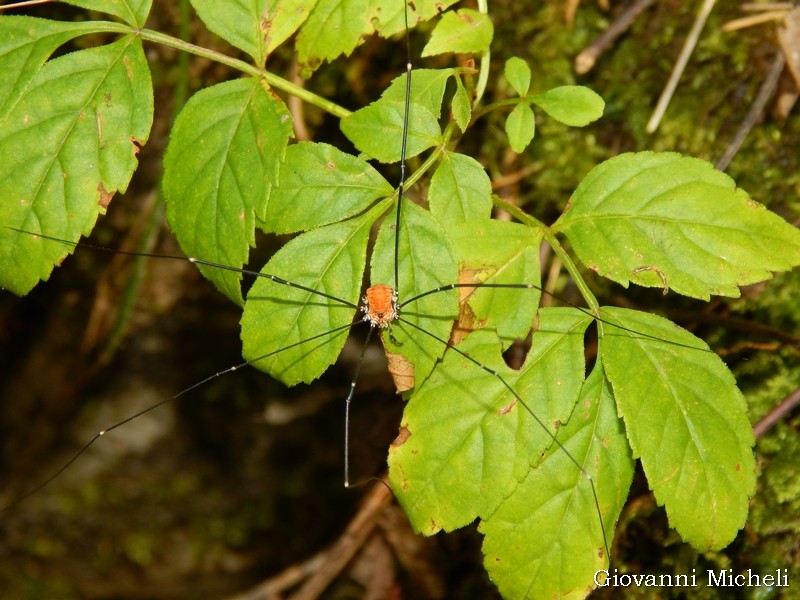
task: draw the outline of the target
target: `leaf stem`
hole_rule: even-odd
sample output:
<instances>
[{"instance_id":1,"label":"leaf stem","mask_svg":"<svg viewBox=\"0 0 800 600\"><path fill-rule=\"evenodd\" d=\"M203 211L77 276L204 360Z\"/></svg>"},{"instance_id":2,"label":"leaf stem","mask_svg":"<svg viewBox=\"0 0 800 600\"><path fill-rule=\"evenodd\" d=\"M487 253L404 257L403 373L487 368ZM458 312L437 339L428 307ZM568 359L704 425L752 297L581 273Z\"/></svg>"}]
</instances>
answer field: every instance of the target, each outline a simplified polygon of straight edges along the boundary
<instances>
[{"instance_id":1,"label":"leaf stem","mask_svg":"<svg viewBox=\"0 0 800 600\"><path fill-rule=\"evenodd\" d=\"M567 270L590 309L597 319L598 330L602 336L602 321L599 320L600 314L600 309L599 304L596 298L589 288L572 258L561 245L554 232L547 228L544 237L547 242L553 249L556 254L562 261L564 266Z\"/></svg>"},{"instance_id":2,"label":"leaf stem","mask_svg":"<svg viewBox=\"0 0 800 600\"><path fill-rule=\"evenodd\" d=\"M488 46L481 57L481 66L476 91L473 107L477 106L480 102L486 89L488 83L491 58L490 46ZM481 13L488 15L488 0L477 0L478 8Z\"/></svg>"},{"instance_id":3,"label":"leaf stem","mask_svg":"<svg viewBox=\"0 0 800 600\"><path fill-rule=\"evenodd\" d=\"M475 122L486 114L499 109L509 106L515 106L520 103L526 101L518 96L491 103L480 108L474 111L471 118L470 125L474 124Z\"/></svg>"},{"instance_id":4,"label":"leaf stem","mask_svg":"<svg viewBox=\"0 0 800 600\"><path fill-rule=\"evenodd\" d=\"M299 98L305 102L315 106L341 119L351 115L350 111L338 105L333 102L264 69L216 51L205 48L157 31L146 29L137 29L121 23L102 22L106 31L118 33L139 35L144 40L160 44L223 64L254 77L262 77L273 87Z\"/></svg>"},{"instance_id":5,"label":"leaf stem","mask_svg":"<svg viewBox=\"0 0 800 600\"><path fill-rule=\"evenodd\" d=\"M442 137L442 143L436 146L430 154L420 166L407 179L405 183L405 188L407 189L413 186L439 159L441 155L445 150L455 130L456 124L451 121L444 130Z\"/></svg>"},{"instance_id":6,"label":"leaf stem","mask_svg":"<svg viewBox=\"0 0 800 600\"><path fill-rule=\"evenodd\" d=\"M545 241L549 244L555 253L561 260L564 266L572 278L580 293L595 316L599 318L599 304L596 298L589 288L572 258L559 242L555 233L550 228L534 217L526 213L516 206L493 194L493 203L507 212L522 223L528 226L538 228L543 231ZM602 335L602 322L598 320L598 328Z\"/></svg>"}]
</instances>

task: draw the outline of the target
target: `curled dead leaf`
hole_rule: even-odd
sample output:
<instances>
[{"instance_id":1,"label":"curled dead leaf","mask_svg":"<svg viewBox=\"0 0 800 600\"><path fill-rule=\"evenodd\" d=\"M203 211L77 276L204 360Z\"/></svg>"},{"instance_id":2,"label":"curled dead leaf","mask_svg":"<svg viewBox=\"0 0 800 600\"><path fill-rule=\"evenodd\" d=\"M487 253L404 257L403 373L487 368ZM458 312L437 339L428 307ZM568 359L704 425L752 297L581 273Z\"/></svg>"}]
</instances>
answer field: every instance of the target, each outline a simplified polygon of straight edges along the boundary
<instances>
[{"instance_id":1,"label":"curled dead leaf","mask_svg":"<svg viewBox=\"0 0 800 600\"><path fill-rule=\"evenodd\" d=\"M392 377L397 393L402 393L413 388L415 384L414 365L401 355L389 351L384 342L384 352L386 356L388 364L388 370ZM381 340L383 344L383 338L381 335Z\"/></svg>"}]
</instances>

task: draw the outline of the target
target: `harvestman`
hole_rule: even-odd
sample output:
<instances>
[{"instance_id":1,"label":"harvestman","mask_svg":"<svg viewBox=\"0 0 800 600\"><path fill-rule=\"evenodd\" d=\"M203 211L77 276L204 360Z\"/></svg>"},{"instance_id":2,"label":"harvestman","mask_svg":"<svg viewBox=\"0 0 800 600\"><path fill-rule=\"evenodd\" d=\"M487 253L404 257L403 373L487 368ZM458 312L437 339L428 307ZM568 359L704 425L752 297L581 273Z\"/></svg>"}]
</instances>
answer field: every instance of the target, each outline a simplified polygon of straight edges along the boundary
<instances>
[{"instance_id":1,"label":"harvestman","mask_svg":"<svg viewBox=\"0 0 800 600\"><path fill-rule=\"evenodd\" d=\"M350 486L349 433L350 407L366 348L375 329L384 330L394 340L391 328L393 323L399 321L416 329L420 335L432 337L449 350L457 353L501 382L513 399L509 407L516 402L529 413L555 445L563 452L580 472L590 486L602 532L606 555L609 556L609 545L600 515L600 506L592 478L537 415L496 370L489 368L446 340L403 318L402 313L404 308L427 296L461 288L491 288L534 289L542 291L538 286L531 284L499 284L453 283L420 293L405 301L399 298L398 263L399 232L402 222L401 212L404 195L406 151L409 122L409 109L412 82L410 52L410 47L406 39L407 54L405 102L400 159L400 179L396 193L395 226L398 232L395 237L394 268L395 281L393 287L383 283L375 284L368 288L359 307L334 296L271 274L232 267L193 257L187 258L190 263L237 272L255 277L268 279L279 285L300 289L313 295L345 305L364 313L362 320L369 325L368 335L359 358L346 400L345 409L344 480L345 486ZM130 416L100 431L90 440L67 462L51 476L31 490L14 499L9 508L42 489L65 471L100 438L112 431L163 405L183 396L217 378L287 350L332 335L344 327L323 332L250 361L243 362L213 374L170 397ZM181 257L165 255L115 251L118 253L160 259L188 260ZM104 251L108 250L83 243L80 247ZM43 235L37 236L58 243L70 243ZM29 232L18 230L22 235Z\"/></svg>"},{"instance_id":2,"label":"harvestman","mask_svg":"<svg viewBox=\"0 0 800 600\"><path fill-rule=\"evenodd\" d=\"M406 47L408 54L400 161L401 174L396 193L394 269L394 286L382 282L368 287L360 307L334 296L274 275L239 269L195 258L187 259L196 264L238 272L270 280L278 285L300 289L312 295L339 303L363 313L362 320L369 325L367 338L358 361L346 400L345 418L344 478L345 486L350 486L349 418L351 402L366 348L375 329L384 330L393 340L392 325L397 322L403 323L417 330L421 336L427 336L438 341L443 349L456 353L500 382L510 396L508 409L517 404L535 420L557 450L564 454L590 486L603 538L605 557L610 558L609 545L601 514L600 504L593 479L514 388L499 372L485 365L443 338L404 318L402 311L424 297L461 288L501 288L542 290L534 284L502 284L452 283L419 293L405 301L397 296L402 282L398 281L399 242L405 181L405 164L412 79L409 44L407 40ZM111 431L164 404L184 395L218 377L290 349L331 335L350 326L328 330L252 360L241 363L214 374L181 391L177 394L143 410L99 432L60 469L37 487L14 500L14 504L35 493L57 477L102 436ZM587 310L578 308L601 323L605 322ZM154 258L180 258L154 254L144 254ZM44 239L58 240L42 235ZM633 329L627 331L637 334Z\"/></svg>"}]
</instances>

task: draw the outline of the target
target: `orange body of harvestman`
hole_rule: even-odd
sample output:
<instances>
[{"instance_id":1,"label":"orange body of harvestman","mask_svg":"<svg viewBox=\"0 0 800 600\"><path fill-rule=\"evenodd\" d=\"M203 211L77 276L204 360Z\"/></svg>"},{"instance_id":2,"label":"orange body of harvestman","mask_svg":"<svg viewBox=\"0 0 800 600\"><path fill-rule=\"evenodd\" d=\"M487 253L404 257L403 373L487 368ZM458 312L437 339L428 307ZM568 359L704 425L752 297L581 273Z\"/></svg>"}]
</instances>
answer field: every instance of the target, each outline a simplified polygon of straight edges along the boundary
<instances>
[{"instance_id":1,"label":"orange body of harvestman","mask_svg":"<svg viewBox=\"0 0 800 600\"><path fill-rule=\"evenodd\" d=\"M382 329L389 327L392 322L398 318L398 309L397 304L398 296L397 292L387 285L383 284L376 284L367 289L366 293L362 300L363 304L360 309L365 313L363 321L369 322L372 327L376 326Z\"/></svg>"}]
</instances>

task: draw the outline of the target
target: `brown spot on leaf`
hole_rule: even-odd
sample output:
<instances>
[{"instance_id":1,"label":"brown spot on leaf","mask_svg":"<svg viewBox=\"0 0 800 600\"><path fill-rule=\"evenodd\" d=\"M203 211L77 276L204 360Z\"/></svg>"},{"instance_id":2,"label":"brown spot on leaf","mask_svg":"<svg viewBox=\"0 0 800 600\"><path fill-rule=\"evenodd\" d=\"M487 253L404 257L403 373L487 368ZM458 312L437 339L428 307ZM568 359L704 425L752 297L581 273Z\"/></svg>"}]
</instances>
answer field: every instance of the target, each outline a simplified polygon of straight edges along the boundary
<instances>
[{"instance_id":1,"label":"brown spot on leaf","mask_svg":"<svg viewBox=\"0 0 800 600\"><path fill-rule=\"evenodd\" d=\"M450 339L450 343L454 345L459 343L471 332L481 328L485 325L485 321L477 319L469 304L470 299L478 288L481 280L480 275L482 270L478 269L462 269L459 273L459 284L475 284L475 287L458 287L460 296L459 301L459 315L457 320L453 327Z\"/></svg>"},{"instance_id":2,"label":"brown spot on leaf","mask_svg":"<svg viewBox=\"0 0 800 600\"><path fill-rule=\"evenodd\" d=\"M508 414L513 408L517 401L515 397L511 402L504 407L500 409L499 414L504 415L504 414Z\"/></svg>"},{"instance_id":3,"label":"brown spot on leaf","mask_svg":"<svg viewBox=\"0 0 800 600\"><path fill-rule=\"evenodd\" d=\"M410 430L406 426L401 426L398 435L392 443L391 445L394 447L398 447L403 445L412 435Z\"/></svg>"},{"instance_id":4,"label":"brown spot on leaf","mask_svg":"<svg viewBox=\"0 0 800 600\"><path fill-rule=\"evenodd\" d=\"M139 152L141 149L143 145L143 143L139 140L132 136L131 136L130 140L134 148L134 156L138 156Z\"/></svg>"},{"instance_id":5,"label":"brown spot on leaf","mask_svg":"<svg viewBox=\"0 0 800 600\"><path fill-rule=\"evenodd\" d=\"M97 188L99 193L98 204L105 210L107 209L114 195L114 191L110 192L106 191L101 181Z\"/></svg>"},{"instance_id":6,"label":"brown spot on leaf","mask_svg":"<svg viewBox=\"0 0 800 600\"><path fill-rule=\"evenodd\" d=\"M130 59L128 56L124 56L123 59L123 63L126 69L126 71L130 80L134 80L135 78L133 70L130 63Z\"/></svg>"},{"instance_id":7,"label":"brown spot on leaf","mask_svg":"<svg viewBox=\"0 0 800 600\"><path fill-rule=\"evenodd\" d=\"M459 19L468 24L472 24L474 21L470 15L470 14L463 12L458 12L456 13Z\"/></svg>"}]
</instances>

